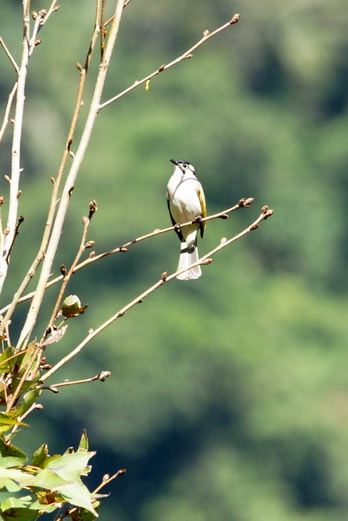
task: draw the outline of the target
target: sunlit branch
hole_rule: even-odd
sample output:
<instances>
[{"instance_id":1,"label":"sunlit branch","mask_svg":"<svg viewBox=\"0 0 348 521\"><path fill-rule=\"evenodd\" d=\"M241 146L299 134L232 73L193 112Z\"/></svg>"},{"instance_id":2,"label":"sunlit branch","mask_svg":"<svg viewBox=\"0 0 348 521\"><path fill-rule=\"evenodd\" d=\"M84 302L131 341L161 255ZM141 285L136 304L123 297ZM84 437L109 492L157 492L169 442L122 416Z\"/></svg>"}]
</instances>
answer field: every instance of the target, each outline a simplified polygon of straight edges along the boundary
<instances>
[{"instance_id":1,"label":"sunlit branch","mask_svg":"<svg viewBox=\"0 0 348 521\"><path fill-rule=\"evenodd\" d=\"M261 222L273 215L273 210L268 208L267 205L262 208L262 212L256 221L255 221L249 226L241 232L228 240L225 238L223 238L218 246L199 259L198 261L190 265L189 267L175 273L174 273L168 277L164 274L163 276L166 282L172 279L186 271L200 265L210 264L212 261L211 257L224 248L228 246L234 242L240 239L252 231L257 229Z\"/></svg>"},{"instance_id":2,"label":"sunlit branch","mask_svg":"<svg viewBox=\"0 0 348 521\"><path fill-rule=\"evenodd\" d=\"M105 48L104 59L100 65L90 106L86 121L79 144L66 180L60 200L51 235L43 263L38 284L22 330L19 339L17 348L21 349L25 348L36 322L39 311L40 310L47 282L50 276L52 266L61 236L62 230L70 200L71 192L73 188L88 146L96 118L98 113L100 100L103 90L112 53L117 37L123 10L124 0L118 0L114 14L115 17L112 23Z\"/></svg>"},{"instance_id":3,"label":"sunlit branch","mask_svg":"<svg viewBox=\"0 0 348 521\"><path fill-rule=\"evenodd\" d=\"M165 233L171 232L175 230L177 226L172 226L161 229L157 229L152 232L129 241L118 247L108 251L100 253L101 254L91 256L80 263L74 268L73 273L75 273L81 269L108 256L119 253L127 252L128 248L133 245L143 241ZM245 208L250 207L254 200L254 198L241 198L238 203L229 208L215 214L208 216L200 221L204 222L217 219L223 219L228 217L228 214L241 208ZM49 281L46 285L46 289L56 284L63 279L63 274ZM18 299L18 303L24 302L33 298L36 292L31 292ZM181 224L180 227L183 228L192 225L193 221L189 221ZM0 314L6 313L10 305L8 305L1 309L0 310ZM6 315L4 320L6 319L7 315Z\"/></svg>"},{"instance_id":4,"label":"sunlit branch","mask_svg":"<svg viewBox=\"0 0 348 521\"><path fill-rule=\"evenodd\" d=\"M202 45L211 38L215 36L227 28L234 24L238 22L240 18L240 14L235 14L232 19L220 27L215 30L211 32L205 31L203 37L194 45L183 54L166 65L162 65L157 69L142 79L137 81L126 89L121 92L100 105L99 108L101 110L141 85L145 83L153 78L162 72L174 66L187 59L192 58L194 51Z\"/></svg>"},{"instance_id":5,"label":"sunlit branch","mask_svg":"<svg viewBox=\"0 0 348 521\"><path fill-rule=\"evenodd\" d=\"M126 473L126 469L121 469L111 476L107 475L104 476L103 480L100 484L93 492L93 494L95 494L99 492L102 488L114 480L122 476Z\"/></svg>"},{"instance_id":6,"label":"sunlit branch","mask_svg":"<svg viewBox=\"0 0 348 521\"><path fill-rule=\"evenodd\" d=\"M53 224L57 201L58 197L58 193L65 170L68 158L71 153L71 147L82 105L82 99L86 83L89 66L99 34L100 2L98 0L96 11L94 28L85 61L84 67L78 64L77 67L80 72L80 79L76 97L75 105L65 147L56 177L51 179L53 186L50 204L41 243L37 254L18 289L15 293L10 306L6 308L7 312L4 321L8 321L11 317L16 307L17 303L22 301L21 298L26 288L36 272L45 255L49 239Z\"/></svg>"},{"instance_id":7,"label":"sunlit branch","mask_svg":"<svg viewBox=\"0 0 348 521\"><path fill-rule=\"evenodd\" d=\"M10 184L9 207L6 227L7 233L4 237L0 254L0 294L6 278L8 270L8 256L9 250L13 242L16 230L16 226L18 211L18 197L21 169L20 165L21 159L21 149L23 122L25 98L25 90L29 59L29 49L27 43L29 39L30 28L29 11L30 2L23 2L23 30L22 53L21 62L18 71L18 83L16 91L16 105L12 140L11 155L11 176L9 179Z\"/></svg>"},{"instance_id":8,"label":"sunlit branch","mask_svg":"<svg viewBox=\"0 0 348 521\"><path fill-rule=\"evenodd\" d=\"M10 94L9 93L8 101L6 107L2 125L0 131L0 142L2 141L5 131L9 122L9 116L14 98L16 94L18 83L16 82Z\"/></svg>"},{"instance_id":9,"label":"sunlit branch","mask_svg":"<svg viewBox=\"0 0 348 521\"><path fill-rule=\"evenodd\" d=\"M261 222L265 220L273 214L273 211L266 206L264 206L261 213L258 218L240 233L229 239L221 241L219 245L210 251L196 262L185 268L185 270L177 271L168 276L167 273L163 273L161 277L158 281L113 315L96 329L91 331L79 345L63 358L46 373L41 379L41 381L45 381L64 365L80 353L88 343L114 322L125 315L125 313L141 302L148 296L168 282L176 278L176 276L184 271L188 270L195 266L208 264L211 262L210 258L218 252L249 233L253 230L257 229Z\"/></svg>"},{"instance_id":10,"label":"sunlit branch","mask_svg":"<svg viewBox=\"0 0 348 521\"><path fill-rule=\"evenodd\" d=\"M54 308L52 314L45 331L46 331L40 342L41 344L47 335L50 331L51 327L55 320L58 312L67 286L81 257L86 249L87 245L86 243L86 239L89 227L91 221L89 217L83 217L83 230L80 245L72 264L69 270L63 276L63 282L60 289Z\"/></svg>"},{"instance_id":11,"label":"sunlit branch","mask_svg":"<svg viewBox=\"0 0 348 521\"><path fill-rule=\"evenodd\" d=\"M101 372L94 376L89 378L76 380L71 381L67 380L63 382L58 383L47 386L38 386L39 389L48 390L49 390L55 393L59 392L58 388L63 387L76 385L93 382L94 381L99 381L103 382L111 375L111 371L101 371Z\"/></svg>"},{"instance_id":12,"label":"sunlit branch","mask_svg":"<svg viewBox=\"0 0 348 521\"><path fill-rule=\"evenodd\" d=\"M16 64L2 39L1 44L15 69L18 77L17 86L15 90L16 102L11 155L11 167L10 188L9 207L6 227L8 232L3 241L0 256L0 294L7 275L9 255L16 233L16 224L18 213L18 198L21 169L21 151L25 97L25 92L29 61L35 47L40 42L36 39L38 33L49 18L52 13L60 8L56 6L57 0L53 0L48 10L42 10L37 13L32 13L34 20L34 27L32 35L30 37L30 8L31 4L30 0L23 0L23 29L22 52L21 61L19 66Z\"/></svg>"},{"instance_id":13,"label":"sunlit branch","mask_svg":"<svg viewBox=\"0 0 348 521\"><path fill-rule=\"evenodd\" d=\"M6 408L6 412L9 413L19 397L23 387L27 381L29 373L33 370L33 365L38 359L42 350L40 346L37 344L33 347L31 355L28 359L26 369L20 380L20 381L15 391L8 401Z\"/></svg>"},{"instance_id":14,"label":"sunlit branch","mask_svg":"<svg viewBox=\"0 0 348 521\"><path fill-rule=\"evenodd\" d=\"M2 37L0 37L0 44L3 48L6 54L15 70L18 75L19 72L19 68L15 60L9 50L4 41Z\"/></svg>"}]
</instances>

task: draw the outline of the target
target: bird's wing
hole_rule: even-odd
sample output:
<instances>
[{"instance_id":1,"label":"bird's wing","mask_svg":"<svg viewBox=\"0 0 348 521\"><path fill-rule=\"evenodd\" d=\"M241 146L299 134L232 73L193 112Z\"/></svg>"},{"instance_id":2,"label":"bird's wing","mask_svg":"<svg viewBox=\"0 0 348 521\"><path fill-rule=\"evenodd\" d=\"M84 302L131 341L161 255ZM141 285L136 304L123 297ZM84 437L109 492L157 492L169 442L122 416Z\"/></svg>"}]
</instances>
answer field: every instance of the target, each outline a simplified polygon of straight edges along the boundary
<instances>
[{"instance_id":1,"label":"bird's wing","mask_svg":"<svg viewBox=\"0 0 348 521\"><path fill-rule=\"evenodd\" d=\"M171 221L173 226L175 226L175 230L180 240L180 241L184 241L184 239L180 228L177 224L172 215L170 207L170 202L168 198L167 199L167 204L170 217Z\"/></svg>"},{"instance_id":2,"label":"bird's wing","mask_svg":"<svg viewBox=\"0 0 348 521\"><path fill-rule=\"evenodd\" d=\"M201 208L201 215L204 219L207 215L207 213L206 204L204 192L202 187L200 186L197 192L198 197L200 202ZM200 234L202 238L203 236L206 224L206 222L202 222L201 224L200 222Z\"/></svg>"}]
</instances>

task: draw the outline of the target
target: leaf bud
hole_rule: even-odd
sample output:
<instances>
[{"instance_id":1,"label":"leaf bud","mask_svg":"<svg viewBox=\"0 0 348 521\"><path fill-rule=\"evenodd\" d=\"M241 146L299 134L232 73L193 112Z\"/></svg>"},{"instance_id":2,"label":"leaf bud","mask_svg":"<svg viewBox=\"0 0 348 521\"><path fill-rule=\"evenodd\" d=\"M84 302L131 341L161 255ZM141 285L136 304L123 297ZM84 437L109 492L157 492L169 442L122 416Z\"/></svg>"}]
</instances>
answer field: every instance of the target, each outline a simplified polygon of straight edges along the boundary
<instances>
[{"instance_id":1,"label":"leaf bud","mask_svg":"<svg viewBox=\"0 0 348 521\"><path fill-rule=\"evenodd\" d=\"M75 295L71 295L67 297L66 297L62 304L62 306L61 310L63 315L67 318L75 317L83 313L87 309L87 305L81 307L81 303L79 298Z\"/></svg>"}]
</instances>

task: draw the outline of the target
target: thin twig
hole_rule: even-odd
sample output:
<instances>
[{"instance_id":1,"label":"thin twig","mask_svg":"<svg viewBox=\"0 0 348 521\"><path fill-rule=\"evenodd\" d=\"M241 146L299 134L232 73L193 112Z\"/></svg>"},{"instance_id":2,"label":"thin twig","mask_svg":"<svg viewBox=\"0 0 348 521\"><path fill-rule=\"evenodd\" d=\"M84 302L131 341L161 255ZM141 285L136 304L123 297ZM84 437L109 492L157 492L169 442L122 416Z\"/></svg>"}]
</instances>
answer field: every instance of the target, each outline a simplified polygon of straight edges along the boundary
<instances>
[{"instance_id":1,"label":"thin twig","mask_svg":"<svg viewBox=\"0 0 348 521\"><path fill-rule=\"evenodd\" d=\"M20 216L17 223L15 230L15 232L12 243L9 248L8 251L6 259L7 262L9 262L9 259L14 246L14 244L19 233L19 229L24 220L24 216Z\"/></svg>"},{"instance_id":2,"label":"thin twig","mask_svg":"<svg viewBox=\"0 0 348 521\"><path fill-rule=\"evenodd\" d=\"M29 374L33 368L33 364L37 361L42 350L41 346L37 343L33 348L31 358L29 354L26 369L15 391L8 402L6 408L6 412L9 413L16 402L22 390L23 386L27 380Z\"/></svg>"},{"instance_id":3,"label":"thin twig","mask_svg":"<svg viewBox=\"0 0 348 521\"><path fill-rule=\"evenodd\" d=\"M40 246L37 254L34 260L17 291L15 293L10 306L6 308L7 312L4 321L9 321L18 303L22 301L21 298L27 286L35 274L38 267L44 258L53 224L60 185L65 171L66 165L69 155L82 105L82 99L86 83L87 75L89 67L98 37L99 33L100 1L97 1L96 15L93 32L86 57L84 67L78 66L80 73L80 77L72 119L68 133L65 147L56 177L51 179L53 183L53 189L45 227Z\"/></svg>"},{"instance_id":4,"label":"thin twig","mask_svg":"<svg viewBox=\"0 0 348 521\"><path fill-rule=\"evenodd\" d=\"M30 415L33 410L41 410L43 409L43 405L42 404L34 403L29 407L30 408L17 418L18 422L22 422L26 417ZM9 436L9 440L13 436L20 426L17 424L16 426L15 424L11 430L11 434Z\"/></svg>"},{"instance_id":5,"label":"thin twig","mask_svg":"<svg viewBox=\"0 0 348 521\"><path fill-rule=\"evenodd\" d=\"M0 37L0 44L3 48L11 63L15 70L18 76L19 70L19 68L15 60L9 50L4 41L2 37Z\"/></svg>"},{"instance_id":6,"label":"thin twig","mask_svg":"<svg viewBox=\"0 0 348 521\"><path fill-rule=\"evenodd\" d=\"M31 56L35 48L37 40L37 35L38 33L41 29L44 23L45 15L45 11L41 10L38 14L36 12L35 14L34 29L33 27L32 35L29 41L28 40L29 52L29 57Z\"/></svg>"},{"instance_id":7,"label":"thin twig","mask_svg":"<svg viewBox=\"0 0 348 521\"><path fill-rule=\"evenodd\" d=\"M141 85L145 83L162 72L193 56L193 52L211 38L215 36L227 28L234 24L238 22L240 18L240 14L235 14L230 21L221 26L215 30L211 32L205 32L203 37L194 45L183 54L166 65L162 65L157 69L142 79L134 82L134 84L100 105L98 110L101 110Z\"/></svg>"},{"instance_id":8,"label":"thin twig","mask_svg":"<svg viewBox=\"0 0 348 521\"><path fill-rule=\"evenodd\" d=\"M102 488L114 480L122 476L126 473L126 469L119 469L114 475L106 477L105 478L96 488L93 492L93 494L97 494Z\"/></svg>"},{"instance_id":9,"label":"thin twig","mask_svg":"<svg viewBox=\"0 0 348 521\"><path fill-rule=\"evenodd\" d=\"M2 141L5 131L9 122L9 116L14 98L17 90L18 84L17 82L16 82L8 98L8 100L5 111L3 122L0 131L0 142Z\"/></svg>"},{"instance_id":10,"label":"thin twig","mask_svg":"<svg viewBox=\"0 0 348 521\"><path fill-rule=\"evenodd\" d=\"M33 410L42 410L43 408L43 404L33 403L28 410L18 417L18 421L21 422L28 416L30 415ZM13 436L14 432L18 429L19 425L15 425L11 431L11 436Z\"/></svg>"},{"instance_id":11,"label":"thin twig","mask_svg":"<svg viewBox=\"0 0 348 521\"><path fill-rule=\"evenodd\" d=\"M31 348L27 348L27 349L20 352L21 353L16 353L9 357L3 361L1 363L0 367L3 366L4 366L11 360L18 357L18 356L22 356L24 353L29 351L30 349Z\"/></svg>"},{"instance_id":12,"label":"thin twig","mask_svg":"<svg viewBox=\"0 0 348 521\"><path fill-rule=\"evenodd\" d=\"M2 251L3 247L4 233L2 217L2 208L5 201L4 197L2 196L0 196L0 251Z\"/></svg>"},{"instance_id":13,"label":"thin twig","mask_svg":"<svg viewBox=\"0 0 348 521\"><path fill-rule=\"evenodd\" d=\"M126 252L129 247L140 242L157 236L166 233L174 231L177 226L172 226L161 229L157 229L152 232L139 237L125 243L121 246L88 258L77 265L74 269L73 273L75 273L81 269L86 267L91 264L113 254ZM231 207L202 219L202 222L217 219L225 218L232 212L244 207L249 207L253 203L254 199L249 197L250 198L243 198L236 204ZM63 274L46 283L46 289L56 284L63 279ZM35 294L35 290L18 299L18 303L24 302L33 298ZM8 305L1 309L0 310L0 314L6 313L11 305ZM181 228L192 225L193 221L189 221L180 225ZM6 322L7 313L4 319Z\"/></svg>"},{"instance_id":14,"label":"thin twig","mask_svg":"<svg viewBox=\"0 0 348 521\"><path fill-rule=\"evenodd\" d=\"M45 338L50 331L53 324L57 317L57 314L60 308L61 302L63 298L66 288L74 272L74 270L86 248L86 239L90 223L90 219L87 217L83 217L83 231L81 240L79 248L74 260L69 270L64 274L63 278L63 282L60 289L53 311L47 326L45 330L46 331L40 342L42 344Z\"/></svg>"},{"instance_id":15,"label":"thin twig","mask_svg":"<svg viewBox=\"0 0 348 521\"><path fill-rule=\"evenodd\" d=\"M105 23L105 18L106 0L102 0L101 13L101 19L100 26L101 24L100 33L100 51L101 59L102 61L104 57L105 45L105 38L106 34Z\"/></svg>"},{"instance_id":16,"label":"thin twig","mask_svg":"<svg viewBox=\"0 0 348 521\"><path fill-rule=\"evenodd\" d=\"M256 221L255 221L249 226L241 232L228 240L223 238L218 246L202 257L195 263L194 263L188 268L183 269L173 274L168 277L164 277L166 282L183 273L189 269L196 267L196 266L210 264L212 261L211 257L219 251L228 246L232 243L238 240L252 231L257 229L261 222L265 220L273 215L273 210L269 209L267 205L262 208L262 212Z\"/></svg>"},{"instance_id":17,"label":"thin twig","mask_svg":"<svg viewBox=\"0 0 348 521\"><path fill-rule=\"evenodd\" d=\"M18 79L16 91L16 105L12 143L11 162L10 195L7 225L8 233L4 239L0 256L0 294L6 278L8 270L8 265L9 253L13 243L16 230L16 224L18 212L18 198L21 169L20 165L21 159L21 148L25 99L25 91L29 60L38 42L36 39L38 33L49 18L51 14L60 8L56 6L57 0L52 0L50 7L48 11L42 10L36 16L33 33L30 38L30 14L31 0L23 0L23 33L21 62L19 68L12 58L11 62L15 67L17 73ZM11 60L11 55L2 40L2 45Z\"/></svg>"},{"instance_id":18,"label":"thin twig","mask_svg":"<svg viewBox=\"0 0 348 521\"><path fill-rule=\"evenodd\" d=\"M112 23L113 19L114 19L114 15L112 16L108 19L105 21L104 26L105 28ZM125 8L131 1L132 0L125 0L123 8Z\"/></svg>"},{"instance_id":19,"label":"thin twig","mask_svg":"<svg viewBox=\"0 0 348 521\"><path fill-rule=\"evenodd\" d=\"M32 15L35 21L33 30L32 35L29 41L29 55L30 57L36 46L41 41L37 41L37 36L49 19L52 14L60 9L60 6L56 6L58 0L52 0L51 4L48 10L40 10L39 13L34 12Z\"/></svg>"},{"instance_id":20,"label":"thin twig","mask_svg":"<svg viewBox=\"0 0 348 521\"><path fill-rule=\"evenodd\" d=\"M10 191L8 217L6 226L8 233L4 238L0 255L0 294L6 278L8 270L8 253L13 241L16 229L16 225L18 212L18 199L19 185L21 170L20 164L21 158L21 146L23 123L25 96L25 90L28 66L29 58L29 51L27 43L29 39L30 27L30 19L29 17L30 1L23 1L23 34L21 63L18 72L18 84L16 92L16 107L13 132L11 156L11 168Z\"/></svg>"},{"instance_id":21,"label":"thin twig","mask_svg":"<svg viewBox=\"0 0 348 521\"><path fill-rule=\"evenodd\" d=\"M40 277L32 303L27 314L26 320L22 329L18 343L18 349L25 348L36 322L37 318L43 299L44 294L58 246L61 237L61 233L70 200L71 190L74 185L87 149L95 122L99 109L99 105L104 86L109 65L114 46L116 41L122 16L124 0L118 0L115 10L114 19L111 26L106 45L104 59L100 65L99 72L97 77L89 111L78 148L69 171L60 201L47 250L42 266Z\"/></svg>"},{"instance_id":22,"label":"thin twig","mask_svg":"<svg viewBox=\"0 0 348 521\"><path fill-rule=\"evenodd\" d=\"M177 271L168 276L165 272L158 281L113 315L96 329L91 331L79 345L63 358L46 373L41 379L41 381L45 381L64 365L80 353L87 344L105 329L131 309L138 304L142 302L144 298L151 294L166 283L176 278L176 276L193 267L210 263L210 258L216 253L247 234L258 227L260 223L272 215L273 211L264 206L258 218L249 226L240 233L228 240L221 241L218 246L199 259L199 261L187 267L183 270Z\"/></svg>"},{"instance_id":23,"label":"thin twig","mask_svg":"<svg viewBox=\"0 0 348 521\"><path fill-rule=\"evenodd\" d=\"M76 385L93 382L94 381L99 381L104 382L106 378L110 376L111 375L111 371L102 371L102 372L89 378L71 381L67 380L66 381L50 385L51 386L42 386L40 385L36 388L44 390L49 390L56 393L57 392L59 387L63 387Z\"/></svg>"}]
</instances>

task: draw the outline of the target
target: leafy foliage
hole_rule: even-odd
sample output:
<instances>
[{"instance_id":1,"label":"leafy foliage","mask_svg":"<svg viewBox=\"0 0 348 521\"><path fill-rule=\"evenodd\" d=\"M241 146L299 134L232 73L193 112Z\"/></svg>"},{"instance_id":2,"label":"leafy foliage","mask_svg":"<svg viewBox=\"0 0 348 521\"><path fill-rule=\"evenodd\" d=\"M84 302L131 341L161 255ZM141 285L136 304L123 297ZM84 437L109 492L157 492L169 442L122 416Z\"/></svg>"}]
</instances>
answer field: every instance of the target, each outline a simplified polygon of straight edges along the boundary
<instances>
[{"instance_id":1,"label":"leafy foliage","mask_svg":"<svg viewBox=\"0 0 348 521\"><path fill-rule=\"evenodd\" d=\"M49 456L47 445L40 446L34 453L30 464L25 464L28 458L21 450L11 445L6 444L4 439L0 439L2 457L0 463L0 487L3 491L1 495L0 512L5 521L16 519L23 521L34 519L44 513L50 513L68 506L67 511L75 521L85 519L86 511L91 513L94 520L98 515L95 509L98 505L97 495L91 494L81 480L81 476L85 476L90 470L88 463L94 453L86 450L87 439L85 433L81 439L80 445L77 451L70 449L65 454ZM18 495L26 491L30 493L24 496Z\"/></svg>"}]
</instances>

